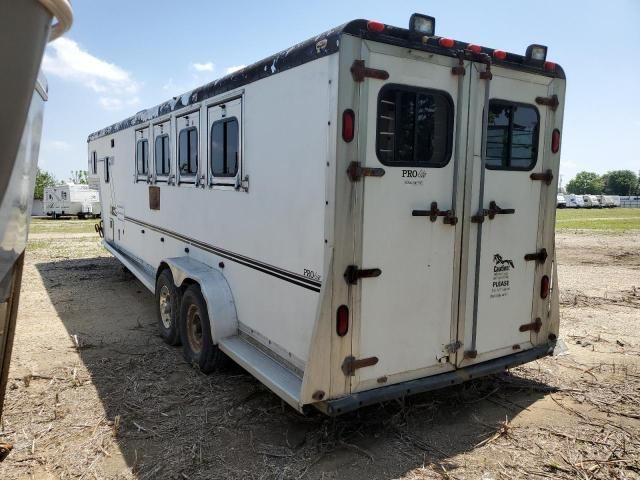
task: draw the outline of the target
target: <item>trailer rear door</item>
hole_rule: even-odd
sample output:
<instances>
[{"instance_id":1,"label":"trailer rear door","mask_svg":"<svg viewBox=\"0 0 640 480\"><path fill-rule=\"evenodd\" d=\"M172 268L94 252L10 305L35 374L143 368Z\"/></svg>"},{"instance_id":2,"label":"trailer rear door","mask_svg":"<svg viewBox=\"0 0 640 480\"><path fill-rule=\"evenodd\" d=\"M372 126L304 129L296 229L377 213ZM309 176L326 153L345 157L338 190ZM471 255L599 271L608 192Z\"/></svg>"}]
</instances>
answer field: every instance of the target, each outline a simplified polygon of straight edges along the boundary
<instances>
[{"instance_id":1,"label":"trailer rear door","mask_svg":"<svg viewBox=\"0 0 640 480\"><path fill-rule=\"evenodd\" d=\"M465 189L470 194L463 220L465 229L463 251L462 298L466 298L460 317L459 339L465 346L458 352L458 365L463 366L484 361L531 347L531 330L525 326L534 322L532 311L536 282L540 282L536 261L525 261L525 255L538 253L545 246L540 244L543 221L540 210L541 194L547 194L543 181L532 179L531 174L544 174L542 156L547 142L546 127L546 109L536 104L536 97L547 97L551 78L493 67L493 78L490 82L488 121L486 144L486 166L483 179L481 172L482 139L486 81L479 78L478 72L485 69L484 64L471 69L471 101L469 141L473 144L473 159L467 171L467 185ZM485 187L480 205L481 186Z\"/></svg>"},{"instance_id":2,"label":"trailer rear door","mask_svg":"<svg viewBox=\"0 0 640 480\"><path fill-rule=\"evenodd\" d=\"M444 211L451 209L455 190L456 134L466 138L466 130L457 133L456 128L466 129L468 78L462 77L462 93L458 91L459 77L452 75L450 58L437 57L421 52L403 52L388 46L364 42L362 57L366 67L390 73L387 80L367 79L360 83L359 131L363 132L360 160L363 167L384 169L384 176L366 177L364 182L362 253L360 269L380 269L379 276L358 279L360 295L360 319L353 346L353 357L360 359L377 359L377 363L355 370L351 391L356 391L455 369L455 355L447 353L447 347L456 337L457 276L459 225L445 222ZM456 119L459 98L462 119Z\"/></svg>"}]
</instances>

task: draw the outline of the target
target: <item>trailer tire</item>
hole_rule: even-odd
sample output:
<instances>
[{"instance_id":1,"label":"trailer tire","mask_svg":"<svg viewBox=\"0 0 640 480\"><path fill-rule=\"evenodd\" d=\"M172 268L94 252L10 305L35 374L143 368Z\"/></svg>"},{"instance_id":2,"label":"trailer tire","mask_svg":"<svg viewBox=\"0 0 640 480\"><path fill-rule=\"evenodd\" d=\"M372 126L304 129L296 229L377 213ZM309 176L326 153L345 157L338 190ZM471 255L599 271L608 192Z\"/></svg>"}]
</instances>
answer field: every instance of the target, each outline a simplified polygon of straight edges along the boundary
<instances>
[{"instance_id":1,"label":"trailer tire","mask_svg":"<svg viewBox=\"0 0 640 480\"><path fill-rule=\"evenodd\" d=\"M170 270L164 269L158 276L156 283L156 308L158 325L160 336L167 344L174 346L180 344L180 337L179 320L181 300L180 290L176 287Z\"/></svg>"},{"instance_id":2,"label":"trailer tire","mask_svg":"<svg viewBox=\"0 0 640 480\"><path fill-rule=\"evenodd\" d=\"M207 306L198 284L193 284L187 288L183 295L180 310L180 333L183 346L184 359L190 364L196 366L204 373L210 373L219 368L226 366L228 358L213 342L209 325L209 318Z\"/></svg>"}]
</instances>

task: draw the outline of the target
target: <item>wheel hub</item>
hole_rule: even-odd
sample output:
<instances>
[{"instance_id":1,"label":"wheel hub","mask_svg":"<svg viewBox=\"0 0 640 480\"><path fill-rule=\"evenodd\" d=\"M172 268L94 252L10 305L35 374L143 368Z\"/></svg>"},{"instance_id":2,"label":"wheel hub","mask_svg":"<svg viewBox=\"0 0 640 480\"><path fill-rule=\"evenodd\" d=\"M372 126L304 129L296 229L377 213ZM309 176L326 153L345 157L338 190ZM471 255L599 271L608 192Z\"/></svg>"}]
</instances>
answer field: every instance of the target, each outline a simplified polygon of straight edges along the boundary
<instances>
[{"instance_id":1,"label":"wheel hub","mask_svg":"<svg viewBox=\"0 0 640 480\"><path fill-rule=\"evenodd\" d=\"M186 326L188 340L190 348L194 353L198 353L202 350L203 342L203 336L202 323L199 308L195 305L191 305L187 311Z\"/></svg>"},{"instance_id":2,"label":"wheel hub","mask_svg":"<svg viewBox=\"0 0 640 480\"><path fill-rule=\"evenodd\" d=\"M163 326L167 329L171 328L172 324L172 314L171 295L168 287L165 284L160 291L159 306L160 311L160 315Z\"/></svg>"}]
</instances>

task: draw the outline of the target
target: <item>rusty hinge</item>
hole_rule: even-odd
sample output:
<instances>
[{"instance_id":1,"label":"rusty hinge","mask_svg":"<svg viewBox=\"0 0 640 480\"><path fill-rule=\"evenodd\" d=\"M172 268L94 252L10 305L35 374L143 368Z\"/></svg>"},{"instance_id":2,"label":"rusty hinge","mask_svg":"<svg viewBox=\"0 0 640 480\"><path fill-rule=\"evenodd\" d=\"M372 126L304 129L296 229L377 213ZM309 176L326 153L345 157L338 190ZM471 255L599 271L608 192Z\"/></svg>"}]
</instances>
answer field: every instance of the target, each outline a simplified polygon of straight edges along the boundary
<instances>
[{"instance_id":1,"label":"rusty hinge","mask_svg":"<svg viewBox=\"0 0 640 480\"><path fill-rule=\"evenodd\" d=\"M385 174L385 170L382 168L362 167L360 163L361 162L353 161L348 165L347 174L352 182L358 182L363 177L381 177Z\"/></svg>"},{"instance_id":2,"label":"rusty hinge","mask_svg":"<svg viewBox=\"0 0 640 480\"><path fill-rule=\"evenodd\" d=\"M544 264L548 256L547 249L543 248L538 251L539 252L527 254L523 257L527 261L536 261L537 263Z\"/></svg>"},{"instance_id":3,"label":"rusty hinge","mask_svg":"<svg viewBox=\"0 0 640 480\"><path fill-rule=\"evenodd\" d=\"M537 333L541 330L542 322L540 318L536 318L533 322L526 324L520 326L519 329L520 332L531 331L533 331Z\"/></svg>"},{"instance_id":4,"label":"rusty hinge","mask_svg":"<svg viewBox=\"0 0 640 480\"><path fill-rule=\"evenodd\" d=\"M356 358L352 356L347 356L344 360L341 368L345 376L354 376L357 369L370 366L376 365L378 362L378 358L374 356L360 359L356 359Z\"/></svg>"},{"instance_id":5,"label":"rusty hinge","mask_svg":"<svg viewBox=\"0 0 640 480\"><path fill-rule=\"evenodd\" d=\"M458 220L453 210L439 210L437 202L432 202L429 210L412 210L412 216L428 216L431 222L435 222L439 216L444 217L444 223L446 224L455 225Z\"/></svg>"},{"instance_id":6,"label":"rusty hinge","mask_svg":"<svg viewBox=\"0 0 640 480\"><path fill-rule=\"evenodd\" d=\"M377 268L365 269L360 269L355 265L349 265L345 271L344 276L346 282L351 285L355 285L360 278L370 278L377 277L381 275L381 269Z\"/></svg>"},{"instance_id":7,"label":"rusty hinge","mask_svg":"<svg viewBox=\"0 0 640 480\"><path fill-rule=\"evenodd\" d=\"M554 111L556 110L559 104L558 96L554 94L550 97L543 97L540 96L535 98L536 104L548 106Z\"/></svg>"},{"instance_id":8,"label":"rusty hinge","mask_svg":"<svg viewBox=\"0 0 640 480\"><path fill-rule=\"evenodd\" d=\"M464 76L466 74L466 70L464 66L464 52L463 50L459 50L456 55L457 55L458 61L458 65L454 66L451 71L453 75L460 75Z\"/></svg>"},{"instance_id":9,"label":"rusty hinge","mask_svg":"<svg viewBox=\"0 0 640 480\"><path fill-rule=\"evenodd\" d=\"M445 353L452 354L458 351L463 345L462 342L458 341L456 341L449 344L445 345L443 349Z\"/></svg>"},{"instance_id":10,"label":"rusty hinge","mask_svg":"<svg viewBox=\"0 0 640 480\"><path fill-rule=\"evenodd\" d=\"M385 70L370 68L365 66L364 60L354 60L350 70L354 81L357 82L362 82L367 77L381 80L385 80L389 78L389 73Z\"/></svg>"},{"instance_id":11,"label":"rusty hinge","mask_svg":"<svg viewBox=\"0 0 640 480\"><path fill-rule=\"evenodd\" d=\"M545 185L550 185L553 179L553 173L551 169L549 169L542 173L534 173L530 174L530 179L536 181L543 181L547 184Z\"/></svg>"},{"instance_id":12,"label":"rusty hinge","mask_svg":"<svg viewBox=\"0 0 640 480\"><path fill-rule=\"evenodd\" d=\"M493 76L491 70L491 58L490 56L485 54L483 58L483 62L486 66L485 70L479 73L479 78L483 80L492 80Z\"/></svg>"}]
</instances>

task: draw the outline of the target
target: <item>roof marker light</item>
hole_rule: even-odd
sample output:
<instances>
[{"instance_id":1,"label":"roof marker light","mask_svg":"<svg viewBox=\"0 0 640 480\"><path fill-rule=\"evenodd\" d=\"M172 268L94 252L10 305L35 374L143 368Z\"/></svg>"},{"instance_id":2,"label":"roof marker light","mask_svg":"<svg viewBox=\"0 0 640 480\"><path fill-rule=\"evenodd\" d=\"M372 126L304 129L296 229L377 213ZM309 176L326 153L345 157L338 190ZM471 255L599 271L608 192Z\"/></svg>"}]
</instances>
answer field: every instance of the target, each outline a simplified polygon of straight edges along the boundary
<instances>
[{"instance_id":1,"label":"roof marker light","mask_svg":"<svg viewBox=\"0 0 640 480\"><path fill-rule=\"evenodd\" d=\"M453 39L447 38L440 38L439 41L439 45L446 48L453 48L454 44L455 46L455 42Z\"/></svg>"},{"instance_id":2,"label":"roof marker light","mask_svg":"<svg viewBox=\"0 0 640 480\"><path fill-rule=\"evenodd\" d=\"M482 47L478 45L473 44L469 44L466 48L468 50L474 53L481 53L482 49Z\"/></svg>"},{"instance_id":3,"label":"roof marker light","mask_svg":"<svg viewBox=\"0 0 640 480\"><path fill-rule=\"evenodd\" d=\"M384 31L385 27L385 24L375 21L369 21L367 24L367 29L372 32L380 33L380 32Z\"/></svg>"},{"instance_id":4,"label":"roof marker light","mask_svg":"<svg viewBox=\"0 0 640 480\"><path fill-rule=\"evenodd\" d=\"M506 58L507 54L505 51L501 50L495 50L493 51L493 55L496 59L500 60L504 60Z\"/></svg>"},{"instance_id":5,"label":"roof marker light","mask_svg":"<svg viewBox=\"0 0 640 480\"><path fill-rule=\"evenodd\" d=\"M544 69L545 71L554 72L556 69L556 65L554 62L546 61L544 63Z\"/></svg>"}]
</instances>

